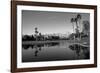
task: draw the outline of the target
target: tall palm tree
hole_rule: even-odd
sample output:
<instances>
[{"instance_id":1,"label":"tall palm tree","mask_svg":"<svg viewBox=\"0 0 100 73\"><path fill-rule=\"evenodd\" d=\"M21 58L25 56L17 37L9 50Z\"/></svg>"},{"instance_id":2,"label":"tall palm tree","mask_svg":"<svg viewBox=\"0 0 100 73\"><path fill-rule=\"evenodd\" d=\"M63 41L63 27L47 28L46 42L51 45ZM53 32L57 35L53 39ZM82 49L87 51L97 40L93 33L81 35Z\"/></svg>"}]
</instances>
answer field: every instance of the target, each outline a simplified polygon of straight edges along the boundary
<instances>
[{"instance_id":1,"label":"tall palm tree","mask_svg":"<svg viewBox=\"0 0 100 73\"><path fill-rule=\"evenodd\" d=\"M82 18L80 14L77 14L77 19L80 20Z\"/></svg>"},{"instance_id":2,"label":"tall palm tree","mask_svg":"<svg viewBox=\"0 0 100 73\"><path fill-rule=\"evenodd\" d=\"M75 30L74 26L75 18L71 18L71 22L73 27L73 36L75 42L75 33L74 35L75 31L74 30Z\"/></svg>"},{"instance_id":3,"label":"tall palm tree","mask_svg":"<svg viewBox=\"0 0 100 73\"><path fill-rule=\"evenodd\" d=\"M77 14L77 20L80 27L80 21L82 17L80 14Z\"/></svg>"},{"instance_id":4,"label":"tall palm tree","mask_svg":"<svg viewBox=\"0 0 100 73\"><path fill-rule=\"evenodd\" d=\"M79 28L81 17L80 13L79 15L78 13L76 17L75 16L76 28L77 32L76 35L77 33L79 38L80 37L81 38L79 34L79 29L81 28Z\"/></svg>"},{"instance_id":5,"label":"tall palm tree","mask_svg":"<svg viewBox=\"0 0 100 73\"><path fill-rule=\"evenodd\" d=\"M77 14L77 18L78 24L80 27L79 29L81 30L81 26L80 21L82 17L80 14ZM80 40L81 38L81 33L80 35Z\"/></svg>"},{"instance_id":6,"label":"tall palm tree","mask_svg":"<svg viewBox=\"0 0 100 73\"><path fill-rule=\"evenodd\" d=\"M79 28L78 23L78 18L77 17L75 18L74 19L76 23L76 28L78 29Z\"/></svg>"},{"instance_id":7,"label":"tall palm tree","mask_svg":"<svg viewBox=\"0 0 100 73\"><path fill-rule=\"evenodd\" d=\"M78 22L78 18L76 16L75 20L76 26L75 32L76 30L76 36L77 34L79 38L79 29Z\"/></svg>"},{"instance_id":8,"label":"tall palm tree","mask_svg":"<svg viewBox=\"0 0 100 73\"><path fill-rule=\"evenodd\" d=\"M36 41L38 40L37 35L38 37L38 33L39 33L37 29L39 28L35 27L35 31Z\"/></svg>"},{"instance_id":9,"label":"tall palm tree","mask_svg":"<svg viewBox=\"0 0 100 73\"><path fill-rule=\"evenodd\" d=\"M73 34L74 32L74 26L73 21L74 23L74 18L71 18L71 22L73 27Z\"/></svg>"},{"instance_id":10,"label":"tall palm tree","mask_svg":"<svg viewBox=\"0 0 100 73\"><path fill-rule=\"evenodd\" d=\"M81 16L80 14L76 14L78 15L74 18L75 20L77 29L79 29L79 27Z\"/></svg>"},{"instance_id":11,"label":"tall palm tree","mask_svg":"<svg viewBox=\"0 0 100 73\"><path fill-rule=\"evenodd\" d=\"M81 17L81 15L80 14L76 14L78 15L74 18L71 18L71 23L75 22L76 24L76 30L75 28L76 31L76 35L77 33L79 38L79 28ZM73 34L74 32L74 23L73 25Z\"/></svg>"}]
</instances>

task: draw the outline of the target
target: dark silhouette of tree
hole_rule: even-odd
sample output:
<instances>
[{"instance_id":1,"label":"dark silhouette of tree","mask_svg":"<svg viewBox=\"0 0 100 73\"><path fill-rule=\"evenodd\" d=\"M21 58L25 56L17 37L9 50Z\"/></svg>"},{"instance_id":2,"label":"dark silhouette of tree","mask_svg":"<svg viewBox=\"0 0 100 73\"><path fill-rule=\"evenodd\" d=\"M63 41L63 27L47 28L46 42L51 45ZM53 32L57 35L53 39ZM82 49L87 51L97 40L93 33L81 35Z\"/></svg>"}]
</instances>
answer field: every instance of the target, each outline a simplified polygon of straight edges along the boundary
<instances>
[{"instance_id":1,"label":"dark silhouette of tree","mask_svg":"<svg viewBox=\"0 0 100 73\"><path fill-rule=\"evenodd\" d=\"M38 33L39 33L37 29L39 28L35 27L35 32L36 42L38 39Z\"/></svg>"},{"instance_id":2,"label":"dark silhouette of tree","mask_svg":"<svg viewBox=\"0 0 100 73\"><path fill-rule=\"evenodd\" d=\"M74 18L71 18L71 22L73 27L73 34L74 32L74 23L72 22L75 22Z\"/></svg>"},{"instance_id":3,"label":"dark silhouette of tree","mask_svg":"<svg viewBox=\"0 0 100 73\"><path fill-rule=\"evenodd\" d=\"M79 28L78 25L78 20L79 19L75 18L75 21L77 29Z\"/></svg>"},{"instance_id":4,"label":"dark silhouette of tree","mask_svg":"<svg viewBox=\"0 0 100 73\"><path fill-rule=\"evenodd\" d=\"M38 33L37 29L39 28L35 27L35 33L38 34Z\"/></svg>"},{"instance_id":5,"label":"dark silhouette of tree","mask_svg":"<svg viewBox=\"0 0 100 73\"><path fill-rule=\"evenodd\" d=\"M78 15L74 18L71 18L71 22L73 25L73 34L74 32L74 24L73 24L75 21L76 25L76 30L75 28L76 34L79 34L79 26L78 26L80 23L81 15L80 14L76 14ZM78 25L78 23L79 23L79 24Z\"/></svg>"},{"instance_id":6,"label":"dark silhouette of tree","mask_svg":"<svg viewBox=\"0 0 100 73\"><path fill-rule=\"evenodd\" d=\"M78 14L77 15L75 19L77 29L76 27L75 31L76 29L76 34L80 35L79 34L79 28L81 16L82 15ZM79 35L78 38L80 37Z\"/></svg>"},{"instance_id":7,"label":"dark silhouette of tree","mask_svg":"<svg viewBox=\"0 0 100 73\"><path fill-rule=\"evenodd\" d=\"M79 28L80 22L80 21L82 17L80 14L77 14L76 18L75 19L77 28Z\"/></svg>"},{"instance_id":8,"label":"dark silhouette of tree","mask_svg":"<svg viewBox=\"0 0 100 73\"><path fill-rule=\"evenodd\" d=\"M81 30L81 26L80 22L82 17L80 14L77 14L77 18L79 26L80 26L80 30ZM80 34L80 38L81 40L81 36Z\"/></svg>"},{"instance_id":9,"label":"dark silhouette of tree","mask_svg":"<svg viewBox=\"0 0 100 73\"><path fill-rule=\"evenodd\" d=\"M77 19L79 22L80 25L80 21L82 17L80 14L77 14Z\"/></svg>"},{"instance_id":10,"label":"dark silhouette of tree","mask_svg":"<svg viewBox=\"0 0 100 73\"><path fill-rule=\"evenodd\" d=\"M87 21L83 21L83 31L82 32L87 35L89 35L90 26L89 21L85 20Z\"/></svg>"}]
</instances>

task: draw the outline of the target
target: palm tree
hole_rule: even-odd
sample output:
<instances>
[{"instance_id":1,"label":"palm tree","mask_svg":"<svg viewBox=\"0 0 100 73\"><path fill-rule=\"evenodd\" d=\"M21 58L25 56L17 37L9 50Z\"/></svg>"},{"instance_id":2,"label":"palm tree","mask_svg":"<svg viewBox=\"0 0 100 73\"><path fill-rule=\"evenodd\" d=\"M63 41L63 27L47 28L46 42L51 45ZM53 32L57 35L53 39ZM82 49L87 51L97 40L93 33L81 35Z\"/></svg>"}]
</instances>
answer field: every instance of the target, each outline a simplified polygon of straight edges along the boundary
<instances>
[{"instance_id":1,"label":"palm tree","mask_svg":"<svg viewBox=\"0 0 100 73\"><path fill-rule=\"evenodd\" d=\"M74 19L76 23L76 28L78 29L79 28L78 25L78 18L77 17L75 18Z\"/></svg>"},{"instance_id":2,"label":"palm tree","mask_svg":"<svg viewBox=\"0 0 100 73\"><path fill-rule=\"evenodd\" d=\"M77 20L79 23L79 27L80 25L80 21L82 17L80 14L77 14Z\"/></svg>"},{"instance_id":3,"label":"palm tree","mask_svg":"<svg viewBox=\"0 0 100 73\"><path fill-rule=\"evenodd\" d=\"M79 36L79 29L78 22L78 18L76 16L75 20L76 26L75 32L76 30L76 35L78 35L77 39Z\"/></svg>"},{"instance_id":4,"label":"palm tree","mask_svg":"<svg viewBox=\"0 0 100 73\"><path fill-rule=\"evenodd\" d=\"M73 34L74 32L74 26L73 21L74 23L74 18L71 18L71 22L73 27Z\"/></svg>"},{"instance_id":5,"label":"palm tree","mask_svg":"<svg viewBox=\"0 0 100 73\"><path fill-rule=\"evenodd\" d=\"M80 14L77 14L77 19L80 20L82 18Z\"/></svg>"},{"instance_id":6,"label":"palm tree","mask_svg":"<svg viewBox=\"0 0 100 73\"><path fill-rule=\"evenodd\" d=\"M76 29L76 34L77 34L79 38L79 26L81 18L81 15L80 14L76 14L78 15L74 18L71 18L71 23L75 22L76 24L76 28L75 31ZM74 32L74 23L73 25L73 34Z\"/></svg>"},{"instance_id":7,"label":"palm tree","mask_svg":"<svg viewBox=\"0 0 100 73\"><path fill-rule=\"evenodd\" d=\"M82 17L80 14L77 14L77 20L80 27L79 29L81 30L81 26L80 21ZM81 38L81 33L80 35L80 40Z\"/></svg>"},{"instance_id":8,"label":"palm tree","mask_svg":"<svg viewBox=\"0 0 100 73\"><path fill-rule=\"evenodd\" d=\"M79 29L79 28L81 17L80 13L79 15L78 13L75 19L77 29Z\"/></svg>"},{"instance_id":9,"label":"palm tree","mask_svg":"<svg viewBox=\"0 0 100 73\"><path fill-rule=\"evenodd\" d=\"M38 40L37 35L38 37L38 30L37 29L39 28L35 27L35 31L36 41Z\"/></svg>"},{"instance_id":10,"label":"palm tree","mask_svg":"<svg viewBox=\"0 0 100 73\"><path fill-rule=\"evenodd\" d=\"M81 17L80 13L79 15L78 13L75 19L76 24L76 28L78 36L79 38L79 28ZM80 38L81 38L81 37L80 36Z\"/></svg>"}]
</instances>

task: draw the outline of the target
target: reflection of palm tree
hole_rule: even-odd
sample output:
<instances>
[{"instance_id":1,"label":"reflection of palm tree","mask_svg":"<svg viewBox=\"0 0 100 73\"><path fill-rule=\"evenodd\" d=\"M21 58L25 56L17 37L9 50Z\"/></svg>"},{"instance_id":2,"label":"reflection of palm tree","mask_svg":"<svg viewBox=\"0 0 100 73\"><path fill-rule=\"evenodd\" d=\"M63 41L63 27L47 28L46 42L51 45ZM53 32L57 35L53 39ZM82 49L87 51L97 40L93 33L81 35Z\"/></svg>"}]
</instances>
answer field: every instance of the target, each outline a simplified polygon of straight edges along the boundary
<instances>
[{"instance_id":1,"label":"reflection of palm tree","mask_svg":"<svg viewBox=\"0 0 100 73\"><path fill-rule=\"evenodd\" d=\"M40 46L39 48L40 52L42 48Z\"/></svg>"},{"instance_id":2,"label":"reflection of palm tree","mask_svg":"<svg viewBox=\"0 0 100 73\"><path fill-rule=\"evenodd\" d=\"M36 44L34 47L35 49L35 53L34 51L36 57L38 53L38 46Z\"/></svg>"},{"instance_id":3,"label":"reflection of palm tree","mask_svg":"<svg viewBox=\"0 0 100 73\"><path fill-rule=\"evenodd\" d=\"M37 56L38 52L38 50L35 51L35 56Z\"/></svg>"},{"instance_id":4,"label":"reflection of palm tree","mask_svg":"<svg viewBox=\"0 0 100 73\"><path fill-rule=\"evenodd\" d=\"M79 48L81 47L83 47L78 44L72 44L74 45L70 45L69 48L74 51L76 56L77 56L77 58L79 58L81 49ZM74 58L76 59L76 57Z\"/></svg>"},{"instance_id":5,"label":"reflection of palm tree","mask_svg":"<svg viewBox=\"0 0 100 73\"><path fill-rule=\"evenodd\" d=\"M40 50L41 52L42 46L43 45L34 45L35 51L34 53L36 54L33 56L37 57L39 52Z\"/></svg>"}]
</instances>

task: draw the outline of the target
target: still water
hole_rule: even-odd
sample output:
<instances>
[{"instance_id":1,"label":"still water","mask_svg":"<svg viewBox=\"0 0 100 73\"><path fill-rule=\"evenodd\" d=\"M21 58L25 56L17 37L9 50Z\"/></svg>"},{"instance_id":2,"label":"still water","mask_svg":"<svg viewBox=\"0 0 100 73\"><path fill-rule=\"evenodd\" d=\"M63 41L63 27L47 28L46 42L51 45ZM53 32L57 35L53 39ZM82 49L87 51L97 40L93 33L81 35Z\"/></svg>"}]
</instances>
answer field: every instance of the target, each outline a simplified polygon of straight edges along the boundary
<instances>
[{"instance_id":1,"label":"still water","mask_svg":"<svg viewBox=\"0 0 100 73\"><path fill-rule=\"evenodd\" d=\"M78 44L74 44L73 42L73 44L66 41L61 41L59 42L51 42L47 43L35 44L23 44L22 47L22 62L32 62L47 61L53 61L68 60L76 60L89 59L90 57L89 53L90 55L89 47L82 46Z\"/></svg>"}]
</instances>

